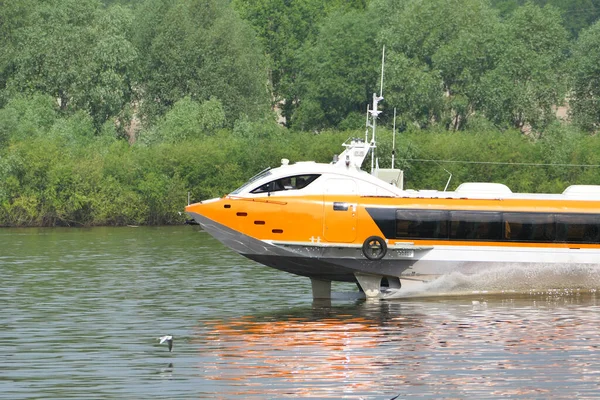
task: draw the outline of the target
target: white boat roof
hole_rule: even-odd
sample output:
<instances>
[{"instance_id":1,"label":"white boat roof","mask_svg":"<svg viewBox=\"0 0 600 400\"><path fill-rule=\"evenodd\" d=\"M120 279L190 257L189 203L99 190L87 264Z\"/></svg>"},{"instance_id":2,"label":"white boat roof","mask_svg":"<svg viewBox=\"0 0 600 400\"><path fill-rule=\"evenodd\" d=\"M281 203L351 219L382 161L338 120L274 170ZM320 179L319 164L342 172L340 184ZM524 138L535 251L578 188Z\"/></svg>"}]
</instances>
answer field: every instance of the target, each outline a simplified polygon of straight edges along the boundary
<instances>
[{"instance_id":1,"label":"white boat roof","mask_svg":"<svg viewBox=\"0 0 600 400\"><path fill-rule=\"evenodd\" d=\"M600 200L600 185L573 185L568 187L564 192L559 194L541 193L513 193L506 185L495 183L485 183L478 182L474 183L463 183L454 191L420 190L405 190L411 194L407 197L436 198L458 198L481 199L525 199L548 200ZM580 186L592 186L588 188L580 187Z\"/></svg>"},{"instance_id":2,"label":"white boat roof","mask_svg":"<svg viewBox=\"0 0 600 400\"><path fill-rule=\"evenodd\" d=\"M462 183L455 191L419 190L405 190L411 194L407 197L434 198L458 198L481 199L524 199L547 200L600 200L600 185L573 185L568 187L564 192L559 194L541 193L516 193L511 191L506 185L497 183L477 182Z\"/></svg>"},{"instance_id":3,"label":"white boat roof","mask_svg":"<svg viewBox=\"0 0 600 400\"><path fill-rule=\"evenodd\" d=\"M256 181L256 185L247 188L239 194L246 192L259 185L271 180L292 176L314 174L344 177L367 183L385 189L385 196L403 198L438 198L451 199L458 198L481 199L526 199L549 200L600 200L600 185L570 185L562 194L534 193L514 193L508 186L499 183L481 182L470 182L461 184L455 191L422 190L402 190L353 165L346 166L339 163L335 164L318 163L313 161L303 161L290 164L285 159L281 166L269 170L269 176ZM359 189L358 195L373 196L373 192L369 190L364 192ZM312 189L297 194L315 194Z\"/></svg>"}]
</instances>

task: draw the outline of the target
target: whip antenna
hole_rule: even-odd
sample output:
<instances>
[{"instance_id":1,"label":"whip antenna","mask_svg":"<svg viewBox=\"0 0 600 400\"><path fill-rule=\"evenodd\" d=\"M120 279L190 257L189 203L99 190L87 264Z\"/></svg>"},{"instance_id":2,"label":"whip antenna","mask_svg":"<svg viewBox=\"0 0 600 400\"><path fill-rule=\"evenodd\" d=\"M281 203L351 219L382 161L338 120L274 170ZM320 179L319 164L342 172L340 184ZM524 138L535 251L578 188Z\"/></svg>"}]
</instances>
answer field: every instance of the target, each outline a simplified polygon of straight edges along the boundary
<instances>
[{"instance_id":1,"label":"whip antenna","mask_svg":"<svg viewBox=\"0 0 600 400\"><path fill-rule=\"evenodd\" d=\"M381 75L380 92L380 97L384 97L382 95L383 88L384 72L385 53L385 45L383 46L382 55L382 61L381 66L382 64L381 71Z\"/></svg>"},{"instance_id":2,"label":"whip antenna","mask_svg":"<svg viewBox=\"0 0 600 400\"><path fill-rule=\"evenodd\" d=\"M391 168L394 169L395 151L395 146L396 126L396 108L394 108L393 130L392 152L391 164Z\"/></svg>"},{"instance_id":3,"label":"whip antenna","mask_svg":"<svg viewBox=\"0 0 600 400\"><path fill-rule=\"evenodd\" d=\"M383 100L382 92L383 90L383 77L385 54L385 46L383 46L382 55L382 68L381 79L380 94L378 97L376 93L373 93L373 101L371 110L368 111L368 114L370 114L372 122L368 125L372 130L371 143L370 141L371 157L371 174L375 174L375 170L374 165L376 157L375 151L376 147L376 120L381 111L378 110L378 103Z\"/></svg>"}]
</instances>

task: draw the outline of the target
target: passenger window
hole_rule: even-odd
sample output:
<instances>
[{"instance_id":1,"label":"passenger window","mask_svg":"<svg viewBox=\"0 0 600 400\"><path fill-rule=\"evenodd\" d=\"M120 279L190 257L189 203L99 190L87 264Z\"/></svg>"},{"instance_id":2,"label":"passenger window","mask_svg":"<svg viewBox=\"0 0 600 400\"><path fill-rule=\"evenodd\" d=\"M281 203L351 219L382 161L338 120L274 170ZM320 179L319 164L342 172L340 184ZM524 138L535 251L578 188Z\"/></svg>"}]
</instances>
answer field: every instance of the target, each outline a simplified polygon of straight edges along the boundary
<instances>
[{"instance_id":1,"label":"passenger window","mask_svg":"<svg viewBox=\"0 0 600 400\"><path fill-rule=\"evenodd\" d=\"M401 210L397 210L396 215L396 238L403 238L438 239L448 239L448 212L444 211L439 211Z\"/></svg>"},{"instance_id":2,"label":"passenger window","mask_svg":"<svg viewBox=\"0 0 600 400\"><path fill-rule=\"evenodd\" d=\"M594 214L568 214L513 212L461 211L396 209L395 227L397 239L444 239L470 241L502 241L548 243L554 242L567 243L600 244L600 215ZM384 220L383 216L379 215L378 226ZM369 210L371 216L377 216L374 210ZM393 234L393 228L390 228L390 234Z\"/></svg>"},{"instance_id":3,"label":"passenger window","mask_svg":"<svg viewBox=\"0 0 600 400\"><path fill-rule=\"evenodd\" d=\"M458 211L450 213L451 226L450 229L450 238L457 240L500 240L502 236L502 214L494 212L471 212Z\"/></svg>"},{"instance_id":4,"label":"passenger window","mask_svg":"<svg viewBox=\"0 0 600 400\"><path fill-rule=\"evenodd\" d=\"M550 242L554 241L555 233L554 215L543 213L504 213L504 238L509 241L542 242Z\"/></svg>"},{"instance_id":5,"label":"passenger window","mask_svg":"<svg viewBox=\"0 0 600 400\"><path fill-rule=\"evenodd\" d=\"M596 215L588 215L580 214L578 215L572 214L570 215L556 215L556 228L557 232L556 239L558 242L577 243L600 243L600 217Z\"/></svg>"}]
</instances>

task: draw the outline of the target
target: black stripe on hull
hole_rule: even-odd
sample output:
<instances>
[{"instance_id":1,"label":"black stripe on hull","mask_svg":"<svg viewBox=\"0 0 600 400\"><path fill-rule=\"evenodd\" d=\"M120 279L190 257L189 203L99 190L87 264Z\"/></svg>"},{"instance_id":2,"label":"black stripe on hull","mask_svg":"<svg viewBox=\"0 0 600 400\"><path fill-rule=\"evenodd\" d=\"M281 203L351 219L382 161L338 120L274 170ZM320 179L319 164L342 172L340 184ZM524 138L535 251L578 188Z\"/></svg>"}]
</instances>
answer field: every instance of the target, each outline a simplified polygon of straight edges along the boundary
<instances>
[{"instance_id":1,"label":"black stripe on hull","mask_svg":"<svg viewBox=\"0 0 600 400\"><path fill-rule=\"evenodd\" d=\"M396 208L374 208L368 207L366 209L369 214L381 231L385 238L390 239L395 238L396 234Z\"/></svg>"}]
</instances>

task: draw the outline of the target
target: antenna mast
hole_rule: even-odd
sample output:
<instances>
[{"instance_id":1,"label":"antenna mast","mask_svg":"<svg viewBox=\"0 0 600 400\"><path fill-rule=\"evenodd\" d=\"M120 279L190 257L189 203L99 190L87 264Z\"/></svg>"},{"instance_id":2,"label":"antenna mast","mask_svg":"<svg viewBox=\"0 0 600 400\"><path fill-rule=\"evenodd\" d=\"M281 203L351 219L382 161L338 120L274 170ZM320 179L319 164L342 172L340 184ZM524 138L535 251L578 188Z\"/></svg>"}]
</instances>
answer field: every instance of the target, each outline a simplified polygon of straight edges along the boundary
<instances>
[{"instance_id":1,"label":"antenna mast","mask_svg":"<svg viewBox=\"0 0 600 400\"><path fill-rule=\"evenodd\" d=\"M379 97L383 98L382 93L383 89L384 71L385 53L385 46L384 44L382 51L381 75L380 90L380 95Z\"/></svg>"},{"instance_id":2,"label":"antenna mast","mask_svg":"<svg viewBox=\"0 0 600 400\"><path fill-rule=\"evenodd\" d=\"M391 168L394 169L395 153L395 145L396 125L396 108L394 108L393 130L392 152L391 163Z\"/></svg>"},{"instance_id":3,"label":"antenna mast","mask_svg":"<svg viewBox=\"0 0 600 400\"><path fill-rule=\"evenodd\" d=\"M382 55L382 68L380 86L380 94L378 97L376 93L373 93L373 102L372 109L368 111L372 119L372 123L367 123L367 127L370 127L372 130L372 136L371 141L369 146L372 151L371 158L371 174L375 174L375 170L374 166L376 155L375 156L376 142L376 120L381 111L378 110L378 104L383 98L382 92L383 92L384 63L385 59L385 46L383 46Z\"/></svg>"}]
</instances>

